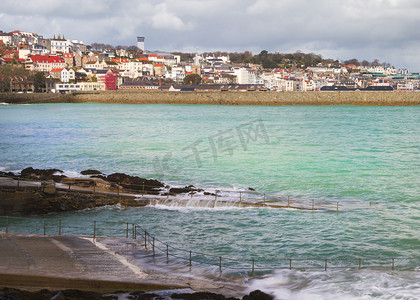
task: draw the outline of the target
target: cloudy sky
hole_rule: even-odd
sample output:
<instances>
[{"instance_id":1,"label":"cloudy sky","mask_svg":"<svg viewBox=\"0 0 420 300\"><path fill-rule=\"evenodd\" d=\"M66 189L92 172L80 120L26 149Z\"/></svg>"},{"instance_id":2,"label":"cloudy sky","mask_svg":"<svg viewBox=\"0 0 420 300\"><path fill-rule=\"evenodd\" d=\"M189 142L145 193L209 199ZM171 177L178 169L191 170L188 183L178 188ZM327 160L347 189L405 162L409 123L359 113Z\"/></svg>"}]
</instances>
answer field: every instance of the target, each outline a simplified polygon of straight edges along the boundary
<instances>
[{"instance_id":1,"label":"cloudy sky","mask_svg":"<svg viewBox=\"0 0 420 300\"><path fill-rule=\"evenodd\" d=\"M7 31L18 30L35 32L46 37L62 34L67 38L83 40L87 44L96 42L127 46L136 44L136 36L146 36L146 50L177 51L191 52L222 51L239 52L247 50L258 53L262 50L286 53L299 51L320 54L325 58L344 60L354 58L371 60L378 59L382 62L389 62L397 68L407 68L414 72L420 72L420 0L238 0L126 0L122 1L102 0L75 0L71 1L49 0L2 0L0 14L0 30Z\"/></svg>"}]
</instances>

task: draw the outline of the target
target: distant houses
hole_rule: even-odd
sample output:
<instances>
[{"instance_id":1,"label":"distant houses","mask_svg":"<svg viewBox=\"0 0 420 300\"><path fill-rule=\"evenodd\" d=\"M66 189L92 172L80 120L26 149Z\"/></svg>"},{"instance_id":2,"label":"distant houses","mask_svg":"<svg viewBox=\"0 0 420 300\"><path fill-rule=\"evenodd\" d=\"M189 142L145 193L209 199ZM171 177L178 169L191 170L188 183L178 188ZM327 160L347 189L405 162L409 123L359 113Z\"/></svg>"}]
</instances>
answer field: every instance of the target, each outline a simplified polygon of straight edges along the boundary
<instances>
[{"instance_id":1,"label":"distant houses","mask_svg":"<svg viewBox=\"0 0 420 300\"><path fill-rule=\"evenodd\" d=\"M335 90L327 87L344 87L348 90L385 86L400 90L413 90L420 89L420 79L418 75L409 73L408 70L396 70L395 68L376 65L372 66L319 64L305 68L294 67L267 69L261 65L249 63L245 64L232 63L228 54L197 54L184 57L178 54L145 52L129 47L114 49L105 45L85 45L81 40L67 39L62 35L45 38L35 33L19 31L7 32L0 32L0 65L14 64L19 65L32 72L43 72L48 81L48 86L43 90L61 92L81 90L115 90L152 91L166 90L171 91L245 91L310 92L328 89ZM185 85L184 80L195 73L202 80L200 85ZM21 80L18 86L18 80L14 79L14 89L25 89L31 87Z\"/></svg>"}]
</instances>

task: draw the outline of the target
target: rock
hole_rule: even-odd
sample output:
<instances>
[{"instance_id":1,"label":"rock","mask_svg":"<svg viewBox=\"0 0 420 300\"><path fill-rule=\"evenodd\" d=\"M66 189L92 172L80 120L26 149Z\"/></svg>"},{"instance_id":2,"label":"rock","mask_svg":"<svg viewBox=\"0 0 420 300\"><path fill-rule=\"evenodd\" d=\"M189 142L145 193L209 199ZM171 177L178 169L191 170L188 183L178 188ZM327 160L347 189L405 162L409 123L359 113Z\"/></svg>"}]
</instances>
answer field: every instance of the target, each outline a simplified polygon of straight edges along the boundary
<instances>
[{"instance_id":1,"label":"rock","mask_svg":"<svg viewBox=\"0 0 420 300\"><path fill-rule=\"evenodd\" d=\"M176 294L172 294L170 297L173 299L196 300L240 300L237 298L232 298L234 297L227 298L221 294L217 294L208 292L195 292L197 293L193 293L189 294L188 293Z\"/></svg>"},{"instance_id":2,"label":"rock","mask_svg":"<svg viewBox=\"0 0 420 300\"><path fill-rule=\"evenodd\" d=\"M200 192L204 191L201 189L197 189L195 186L191 185L190 186L186 186L183 188L171 188L169 191L170 194L179 194L184 193L196 192Z\"/></svg>"},{"instance_id":3,"label":"rock","mask_svg":"<svg viewBox=\"0 0 420 300\"><path fill-rule=\"evenodd\" d=\"M160 189L164 187L164 183L152 179L150 180L138 177L139 176L133 176L127 175L123 173L115 173L106 177L107 180L113 182L117 183L123 187L123 188L132 190L138 192L144 191L150 194L159 194Z\"/></svg>"},{"instance_id":4,"label":"rock","mask_svg":"<svg viewBox=\"0 0 420 300\"><path fill-rule=\"evenodd\" d=\"M259 290L256 290L252 292L248 295L246 295L241 299L244 300L270 300L274 299L274 297Z\"/></svg>"},{"instance_id":5,"label":"rock","mask_svg":"<svg viewBox=\"0 0 420 300\"><path fill-rule=\"evenodd\" d=\"M56 180L60 180L66 176L62 175L53 175L56 173L63 173L63 171L62 170L54 169L33 169L32 167L28 167L28 168L22 170L20 176L24 178L33 179L48 180L52 179L57 182L60 182Z\"/></svg>"},{"instance_id":6,"label":"rock","mask_svg":"<svg viewBox=\"0 0 420 300\"><path fill-rule=\"evenodd\" d=\"M84 175L100 175L103 173L97 170L88 169L88 170L81 171L81 174Z\"/></svg>"},{"instance_id":7,"label":"rock","mask_svg":"<svg viewBox=\"0 0 420 300\"><path fill-rule=\"evenodd\" d=\"M250 187L249 186L248 190L253 191L255 191L255 189Z\"/></svg>"},{"instance_id":8,"label":"rock","mask_svg":"<svg viewBox=\"0 0 420 300\"><path fill-rule=\"evenodd\" d=\"M128 298L128 299L137 300L161 300L166 299L156 294L143 292L144 291L141 291L137 292L131 292Z\"/></svg>"}]
</instances>

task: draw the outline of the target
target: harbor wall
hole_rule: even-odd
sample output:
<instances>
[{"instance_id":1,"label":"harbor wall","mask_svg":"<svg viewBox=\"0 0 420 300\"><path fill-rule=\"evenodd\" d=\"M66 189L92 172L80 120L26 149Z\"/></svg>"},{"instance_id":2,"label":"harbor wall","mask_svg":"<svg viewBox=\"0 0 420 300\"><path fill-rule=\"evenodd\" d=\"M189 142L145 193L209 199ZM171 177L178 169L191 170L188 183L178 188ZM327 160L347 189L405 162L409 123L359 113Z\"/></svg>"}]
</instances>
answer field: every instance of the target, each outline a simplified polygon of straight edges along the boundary
<instances>
[{"instance_id":1,"label":"harbor wall","mask_svg":"<svg viewBox=\"0 0 420 300\"><path fill-rule=\"evenodd\" d=\"M411 105L420 105L420 92L414 91L330 91L308 92L265 92L261 91L243 92L217 91L205 92L206 91L183 92L153 91L102 91L100 92L77 92L64 95L52 94L39 94L35 93L27 94L5 93L0 93L0 102L13 104L34 103L84 103L88 102L107 103L148 104L153 104L157 103L166 104L195 104L218 105L336 105L402 106Z\"/></svg>"}]
</instances>

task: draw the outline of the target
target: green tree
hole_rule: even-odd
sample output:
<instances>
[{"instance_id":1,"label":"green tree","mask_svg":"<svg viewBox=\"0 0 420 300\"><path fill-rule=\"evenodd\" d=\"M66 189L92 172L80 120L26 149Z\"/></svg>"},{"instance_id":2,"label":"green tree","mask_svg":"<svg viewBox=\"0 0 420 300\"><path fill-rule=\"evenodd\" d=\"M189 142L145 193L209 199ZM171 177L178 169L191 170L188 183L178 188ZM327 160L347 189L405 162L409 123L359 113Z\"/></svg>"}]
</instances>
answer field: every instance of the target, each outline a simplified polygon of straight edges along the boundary
<instances>
[{"instance_id":1,"label":"green tree","mask_svg":"<svg viewBox=\"0 0 420 300\"><path fill-rule=\"evenodd\" d=\"M202 80L201 76L197 74L189 74L185 76L183 82L186 84L199 84Z\"/></svg>"},{"instance_id":2,"label":"green tree","mask_svg":"<svg viewBox=\"0 0 420 300\"><path fill-rule=\"evenodd\" d=\"M37 92L42 92L42 89L46 87L46 78L43 72L37 72L32 76L31 80L33 80L34 86L34 91Z\"/></svg>"}]
</instances>

